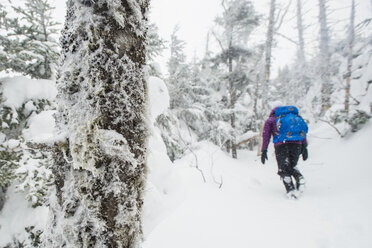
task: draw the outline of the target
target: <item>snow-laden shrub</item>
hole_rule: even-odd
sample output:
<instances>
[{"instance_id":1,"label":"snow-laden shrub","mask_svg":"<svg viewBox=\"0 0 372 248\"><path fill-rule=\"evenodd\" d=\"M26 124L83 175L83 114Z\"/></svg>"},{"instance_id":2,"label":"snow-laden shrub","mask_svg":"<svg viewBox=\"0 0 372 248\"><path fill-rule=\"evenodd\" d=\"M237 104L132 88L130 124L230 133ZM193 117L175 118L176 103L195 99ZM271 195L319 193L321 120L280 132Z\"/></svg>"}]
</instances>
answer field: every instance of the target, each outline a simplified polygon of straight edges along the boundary
<instances>
[{"instance_id":1,"label":"snow-laden shrub","mask_svg":"<svg viewBox=\"0 0 372 248\"><path fill-rule=\"evenodd\" d=\"M371 117L368 113L362 110L356 110L355 112L347 121L351 128L352 133L353 132L356 132L360 130L363 126Z\"/></svg>"},{"instance_id":2,"label":"snow-laden shrub","mask_svg":"<svg viewBox=\"0 0 372 248\"><path fill-rule=\"evenodd\" d=\"M170 111L166 111L168 112L162 114L158 116L154 125L159 128L161 135L166 147L167 154L171 161L181 158L184 153L186 149L185 145L180 140L179 122L177 118L174 117Z\"/></svg>"},{"instance_id":3,"label":"snow-laden shrub","mask_svg":"<svg viewBox=\"0 0 372 248\"><path fill-rule=\"evenodd\" d=\"M0 185L4 192L10 185L15 184L18 191L25 192L26 199L35 207L42 205L45 201L47 190L46 184L51 181L51 174L48 168L50 161L49 154L38 149L34 149L25 143L31 142L36 133L40 133L45 126L40 125L45 122L45 118L38 121L38 130L34 130L33 123L38 115L42 112L53 109L51 102L55 99L56 91L54 81L42 80L31 80L25 77L15 77L13 78L5 78L0 80L1 84L0 121Z\"/></svg>"}]
</instances>

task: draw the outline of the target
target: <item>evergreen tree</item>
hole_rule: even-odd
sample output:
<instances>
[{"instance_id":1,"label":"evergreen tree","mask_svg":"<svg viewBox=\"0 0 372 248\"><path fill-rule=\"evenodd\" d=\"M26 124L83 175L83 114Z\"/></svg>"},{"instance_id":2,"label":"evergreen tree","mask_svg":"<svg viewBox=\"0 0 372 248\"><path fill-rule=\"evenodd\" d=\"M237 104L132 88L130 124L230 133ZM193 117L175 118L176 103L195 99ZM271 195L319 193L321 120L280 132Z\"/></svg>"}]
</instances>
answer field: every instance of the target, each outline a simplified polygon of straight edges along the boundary
<instances>
[{"instance_id":1,"label":"evergreen tree","mask_svg":"<svg viewBox=\"0 0 372 248\"><path fill-rule=\"evenodd\" d=\"M178 37L176 33L180 30L178 24L174 29L171 35L170 48L170 57L167 63L169 76L166 82L168 86L171 99L170 100L170 109L181 108L187 106L188 102L187 97L187 92L189 88L189 75L190 71L189 67L186 62L186 56L184 50L185 42Z\"/></svg>"},{"instance_id":2,"label":"evergreen tree","mask_svg":"<svg viewBox=\"0 0 372 248\"><path fill-rule=\"evenodd\" d=\"M147 27L146 20L149 2L145 0L132 1L128 0L119 1L99 0L69 0L65 25L62 34L62 64L57 85L59 90L57 124L61 134L66 134L66 142L57 145L54 157L53 173L55 178L55 195L51 203L53 216L44 236L44 247L123 247L130 248L139 247L142 237L141 215L146 174L146 145L148 133L146 122L146 84L145 79L146 53L145 48Z\"/></svg>"},{"instance_id":3,"label":"evergreen tree","mask_svg":"<svg viewBox=\"0 0 372 248\"><path fill-rule=\"evenodd\" d=\"M184 53L184 48L185 42L179 39L177 33L180 27L176 26L171 36L170 48L171 54L168 64L168 69L169 75L166 81L169 89L170 99L170 111L160 116L157 120L157 124L162 132L162 136L167 147L168 154L171 160L179 158L183 153L192 143L191 137L196 134L197 140L206 139L206 134L209 130L210 126L206 117L206 109L205 102L209 95L209 93L202 81L200 73L200 64L195 57L191 64L186 63L186 57ZM182 137L180 129L187 128L191 135L188 138Z\"/></svg>"},{"instance_id":4,"label":"evergreen tree","mask_svg":"<svg viewBox=\"0 0 372 248\"><path fill-rule=\"evenodd\" d=\"M227 71L224 80L226 83L227 92L225 109L227 109L226 113L233 131L233 136L236 135L236 119L235 106L240 95L244 93L244 88L249 81L243 69L244 68L244 64L251 53L247 48L247 44L248 38L251 33L258 24L259 16L257 15L251 2L246 0L233 0L222 2L224 10L222 16L216 18L215 22L221 30L220 34L214 34L220 46L221 52L216 58L215 60L218 64L223 65ZM233 137L228 144L228 149L231 149L233 159L237 157L236 145L235 138Z\"/></svg>"},{"instance_id":5,"label":"evergreen tree","mask_svg":"<svg viewBox=\"0 0 372 248\"><path fill-rule=\"evenodd\" d=\"M5 22L6 24L7 18L7 11L5 10L5 6L0 3L0 38L1 36L1 30L5 29L6 27ZM5 52L4 52L2 47L0 45L0 71L2 71L6 69L5 65L6 61L6 56Z\"/></svg>"},{"instance_id":6,"label":"evergreen tree","mask_svg":"<svg viewBox=\"0 0 372 248\"><path fill-rule=\"evenodd\" d=\"M4 99L2 95L5 88L16 83L16 81L1 79L0 82L0 172L0 210L6 199L4 194L7 190L9 186L13 185L17 191L24 192L26 199L30 202L32 207L36 207L44 204L48 190L47 183L51 181L51 174L49 170L50 160L49 153L31 148L24 138L24 131L29 127L32 117L44 111L53 109L51 102L42 95L36 93L33 99L26 99L12 93ZM43 81L45 87L49 86L54 83ZM33 79L26 82L30 84L36 82ZM16 104L20 99L24 101ZM16 79L20 81L21 77ZM51 88L45 88L46 91ZM22 95L23 91L18 93Z\"/></svg>"},{"instance_id":7,"label":"evergreen tree","mask_svg":"<svg viewBox=\"0 0 372 248\"><path fill-rule=\"evenodd\" d=\"M149 61L153 61L155 57L159 55L163 52L166 47L166 41L159 36L158 32L158 28L155 23L150 23L148 27L147 46L147 57Z\"/></svg>"},{"instance_id":8,"label":"evergreen tree","mask_svg":"<svg viewBox=\"0 0 372 248\"><path fill-rule=\"evenodd\" d=\"M152 76L161 77L161 72L157 64L154 60L156 56L160 55L166 48L166 41L159 36L158 32L158 28L155 23L150 23L148 27L147 46L147 58L150 70L149 73Z\"/></svg>"},{"instance_id":9,"label":"evergreen tree","mask_svg":"<svg viewBox=\"0 0 372 248\"><path fill-rule=\"evenodd\" d=\"M48 0L26 0L24 7L12 7L19 17L15 18L3 17L5 21L1 28L3 32L0 35L0 61L0 69L9 69L30 76L34 78L49 79L53 76L53 71L58 59L58 44L55 39L58 32L57 25L60 25L53 20L53 12L54 8L49 4Z\"/></svg>"}]
</instances>

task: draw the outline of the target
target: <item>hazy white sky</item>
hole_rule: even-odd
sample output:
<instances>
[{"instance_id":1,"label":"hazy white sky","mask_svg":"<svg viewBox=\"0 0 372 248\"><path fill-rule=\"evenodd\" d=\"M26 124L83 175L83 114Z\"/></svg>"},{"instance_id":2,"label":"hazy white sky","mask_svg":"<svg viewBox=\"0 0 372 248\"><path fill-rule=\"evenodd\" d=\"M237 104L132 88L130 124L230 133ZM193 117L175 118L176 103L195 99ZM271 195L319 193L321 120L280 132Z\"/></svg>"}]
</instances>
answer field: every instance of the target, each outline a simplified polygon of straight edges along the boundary
<instances>
[{"instance_id":1,"label":"hazy white sky","mask_svg":"<svg viewBox=\"0 0 372 248\"><path fill-rule=\"evenodd\" d=\"M177 23L180 26L179 37L187 42L185 50L189 60L196 54L199 58L205 53L206 38L209 28L213 26L213 22L216 16L222 12L221 4L221 0L151 0L150 21L157 23L161 37L169 41L172 30ZM310 56L318 46L317 40L318 36L318 0L303 0L304 4L304 24L310 26L305 34L307 54ZM334 37L342 35L346 32L344 28L347 23L350 13L350 8L351 0L329 0L329 23L333 30ZM285 39L277 36L277 44L273 51L273 75L275 75L278 68L292 61L296 52L296 45ZM289 11L279 32L295 40L297 39L296 20L295 16L296 12L296 0L292 0ZM371 0L356 0L356 13L357 23L368 17L372 17L372 9L370 5ZM252 0L257 11L265 16L269 14L269 6L270 0ZM57 13L56 17L60 22L64 22L65 8L65 1L61 0L52 0L57 8ZM266 32L267 21L262 19L262 25L254 34L254 38L251 42L256 43L263 39ZM163 55L159 60L162 65L163 72L165 72L165 62L168 58L168 53L166 50ZM291 0L276 0L284 8Z\"/></svg>"},{"instance_id":2,"label":"hazy white sky","mask_svg":"<svg viewBox=\"0 0 372 248\"><path fill-rule=\"evenodd\" d=\"M187 42L186 51L188 58L191 59L195 53L200 57L204 54L208 29L213 26L213 22L216 16L222 12L221 4L221 0L152 0L152 5L150 19L158 25L162 37L168 40L173 29L176 24L180 25L179 37ZM303 0L304 25L310 25L305 35L307 52L310 57L318 46L318 0ZM329 22L334 30L334 34L342 35L345 31L344 27L347 23L350 13L351 0L329 0ZM277 36L277 44L273 51L273 75L275 75L278 68L292 62L296 52L296 46L291 42L283 38ZM277 0L277 2L284 10L290 1L291 3L289 10L279 32L297 41L296 18L296 0ZM356 23L368 17L372 17L372 11L369 0L356 0L357 19ZM269 8L270 0L252 0L257 11L266 17L269 12ZM253 35L253 43L263 41L267 27L267 21L264 19L261 26ZM167 59L168 53L165 51L163 60Z\"/></svg>"}]
</instances>

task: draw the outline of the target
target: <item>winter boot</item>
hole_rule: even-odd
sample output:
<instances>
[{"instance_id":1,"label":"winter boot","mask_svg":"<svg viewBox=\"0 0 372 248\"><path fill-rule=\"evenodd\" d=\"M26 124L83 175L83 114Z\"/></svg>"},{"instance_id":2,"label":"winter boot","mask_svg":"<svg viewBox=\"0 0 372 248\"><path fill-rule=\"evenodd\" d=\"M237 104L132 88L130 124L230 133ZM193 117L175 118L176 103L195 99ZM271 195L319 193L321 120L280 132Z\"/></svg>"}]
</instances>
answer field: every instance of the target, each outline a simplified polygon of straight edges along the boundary
<instances>
[{"instance_id":1,"label":"winter boot","mask_svg":"<svg viewBox=\"0 0 372 248\"><path fill-rule=\"evenodd\" d=\"M298 176L300 177L295 178L296 184L296 188L298 191L302 193L303 192L305 188L305 184L306 182L303 176Z\"/></svg>"},{"instance_id":2,"label":"winter boot","mask_svg":"<svg viewBox=\"0 0 372 248\"><path fill-rule=\"evenodd\" d=\"M300 192L296 190L293 190L287 193L287 197L290 199L298 199L300 196Z\"/></svg>"},{"instance_id":3,"label":"winter boot","mask_svg":"<svg viewBox=\"0 0 372 248\"><path fill-rule=\"evenodd\" d=\"M295 190L295 186L294 185L291 177L290 176L286 176L284 177L283 178L283 182L287 192L288 193L294 190Z\"/></svg>"}]
</instances>

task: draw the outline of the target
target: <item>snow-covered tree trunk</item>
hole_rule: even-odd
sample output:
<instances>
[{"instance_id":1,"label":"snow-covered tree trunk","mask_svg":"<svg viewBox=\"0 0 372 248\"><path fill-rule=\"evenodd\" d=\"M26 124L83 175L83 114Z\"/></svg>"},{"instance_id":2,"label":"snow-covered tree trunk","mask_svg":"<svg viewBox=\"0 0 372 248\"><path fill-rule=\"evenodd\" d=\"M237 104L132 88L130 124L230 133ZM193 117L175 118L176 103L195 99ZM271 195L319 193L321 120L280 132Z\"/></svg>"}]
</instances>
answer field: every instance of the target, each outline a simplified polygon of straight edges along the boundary
<instances>
[{"instance_id":1,"label":"snow-covered tree trunk","mask_svg":"<svg viewBox=\"0 0 372 248\"><path fill-rule=\"evenodd\" d=\"M231 113L230 118L230 122L232 129L235 129L236 125L235 126L236 117L234 111L235 106L237 99L235 86L234 88L234 82L232 82L232 78L230 76L229 87L230 103ZM232 51L231 42L230 45L228 53L228 61L229 73L231 74L233 71L233 62ZM237 157L237 150L236 141L234 140L230 140L231 150L232 157L236 159Z\"/></svg>"},{"instance_id":2,"label":"snow-covered tree trunk","mask_svg":"<svg viewBox=\"0 0 372 248\"><path fill-rule=\"evenodd\" d=\"M302 4L301 0L297 0L297 26L299 43L298 54L298 59L301 64L304 64L306 60L305 55L304 35L304 30L302 16Z\"/></svg>"},{"instance_id":3,"label":"snow-covered tree trunk","mask_svg":"<svg viewBox=\"0 0 372 248\"><path fill-rule=\"evenodd\" d=\"M262 93L263 91L262 98L262 106L261 108L263 112L267 107L267 103L269 84L270 76L271 64L272 48L274 36L275 16L275 0L271 0L270 7L269 21L268 28L266 36L265 53L265 59L264 74L263 83L261 87L263 88ZM262 153L260 152L261 147L260 146L262 142L262 131L263 129L261 128L259 144L258 150L258 154ZM260 125L263 125L263 121L262 119L262 124ZM265 115L260 115L263 116Z\"/></svg>"},{"instance_id":4,"label":"snow-covered tree trunk","mask_svg":"<svg viewBox=\"0 0 372 248\"><path fill-rule=\"evenodd\" d=\"M271 60L272 50L273 39L274 35L275 15L275 0L271 0L270 7L269 25L268 26L266 42L265 49L265 81L264 86L267 87L270 79Z\"/></svg>"},{"instance_id":5,"label":"snow-covered tree trunk","mask_svg":"<svg viewBox=\"0 0 372 248\"><path fill-rule=\"evenodd\" d=\"M345 112L347 116L349 113L350 87L352 86L350 85L351 77L351 71L353 55L353 46L355 33L354 29L355 15L355 2L356 1L352 0L352 4L351 11L349 28L348 41L348 51L347 68L346 77L345 98Z\"/></svg>"},{"instance_id":6,"label":"snow-covered tree trunk","mask_svg":"<svg viewBox=\"0 0 372 248\"><path fill-rule=\"evenodd\" d=\"M329 42L329 32L327 23L326 4L326 0L319 0L319 11L320 33L320 77L322 85L321 90L321 114L323 114L329 109L331 105L330 101L330 97L332 89L332 85L330 81L330 71L329 73L330 65Z\"/></svg>"},{"instance_id":7,"label":"snow-covered tree trunk","mask_svg":"<svg viewBox=\"0 0 372 248\"><path fill-rule=\"evenodd\" d=\"M59 94L57 99L59 110L56 119L60 133L67 138L57 146L54 156L55 162L52 169L55 177L55 195L51 199L51 219L49 228L44 232L43 247L122 247L129 248L138 247L142 239L141 215L143 202L143 194L146 176L146 157L148 129L146 123L145 109L147 94L144 72L146 61L145 47L148 0L68 0L65 26L61 36L62 50L62 62L58 83Z\"/></svg>"}]
</instances>

